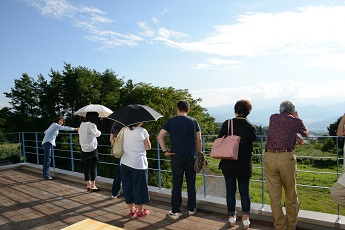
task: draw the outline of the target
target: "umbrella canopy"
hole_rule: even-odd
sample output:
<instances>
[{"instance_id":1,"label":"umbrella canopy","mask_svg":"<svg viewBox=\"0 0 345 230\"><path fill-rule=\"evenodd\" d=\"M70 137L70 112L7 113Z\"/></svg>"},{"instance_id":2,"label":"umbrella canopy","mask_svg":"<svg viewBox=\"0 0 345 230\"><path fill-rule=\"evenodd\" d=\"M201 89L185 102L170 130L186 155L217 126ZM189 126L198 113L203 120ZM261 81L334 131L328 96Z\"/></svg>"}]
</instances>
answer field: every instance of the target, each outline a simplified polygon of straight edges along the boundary
<instances>
[{"instance_id":1,"label":"umbrella canopy","mask_svg":"<svg viewBox=\"0 0 345 230\"><path fill-rule=\"evenodd\" d=\"M96 104L92 104L85 106L81 108L73 114L81 116L86 117L86 113L89 112L97 112L99 115L99 117L108 117L111 113L112 115L113 111L106 107L102 105Z\"/></svg>"},{"instance_id":2,"label":"umbrella canopy","mask_svg":"<svg viewBox=\"0 0 345 230\"><path fill-rule=\"evenodd\" d=\"M157 111L150 107L145 105L127 105L117 110L113 113L106 118L108 118L118 122L124 125L124 126L128 126L139 123L144 122L156 121L160 118L164 116L163 115L157 112Z\"/></svg>"}]
</instances>

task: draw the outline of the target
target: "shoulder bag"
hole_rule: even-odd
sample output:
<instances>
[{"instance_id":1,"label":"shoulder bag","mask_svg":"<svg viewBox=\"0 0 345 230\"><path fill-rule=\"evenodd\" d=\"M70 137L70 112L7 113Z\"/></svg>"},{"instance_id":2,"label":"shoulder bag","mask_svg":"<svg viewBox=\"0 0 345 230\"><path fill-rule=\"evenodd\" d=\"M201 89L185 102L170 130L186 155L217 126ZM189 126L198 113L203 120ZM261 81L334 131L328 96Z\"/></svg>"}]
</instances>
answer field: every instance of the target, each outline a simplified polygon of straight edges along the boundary
<instances>
[{"instance_id":1,"label":"shoulder bag","mask_svg":"<svg viewBox=\"0 0 345 230\"><path fill-rule=\"evenodd\" d=\"M196 122L197 121L193 120L194 126L194 131L195 143L196 155L194 165L194 171L197 172L197 173L206 168L208 163L203 152L199 152L198 149L197 143L196 128Z\"/></svg>"},{"instance_id":2,"label":"shoulder bag","mask_svg":"<svg viewBox=\"0 0 345 230\"><path fill-rule=\"evenodd\" d=\"M228 136L224 136L221 138L217 138L214 142L211 149L210 156L213 158L220 159L233 160L237 160L238 158L238 153L240 140L240 136L233 135L233 120L229 118L228 123ZM230 121L231 123L231 133L229 136L229 131Z\"/></svg>"},{"instance_id":3,"label":"shoulder bag","mask_svg":"<svg viewBox=\"0 0 345 230\"><path fill-rule=\"evenodd\" d=\"M124 150L123 149L124 135L124 131L125 127L123 127L118 134L114 139L114 141L112 147L112 153L114 157L119 158L123 155Z\"/></svg>"}]
</instances>

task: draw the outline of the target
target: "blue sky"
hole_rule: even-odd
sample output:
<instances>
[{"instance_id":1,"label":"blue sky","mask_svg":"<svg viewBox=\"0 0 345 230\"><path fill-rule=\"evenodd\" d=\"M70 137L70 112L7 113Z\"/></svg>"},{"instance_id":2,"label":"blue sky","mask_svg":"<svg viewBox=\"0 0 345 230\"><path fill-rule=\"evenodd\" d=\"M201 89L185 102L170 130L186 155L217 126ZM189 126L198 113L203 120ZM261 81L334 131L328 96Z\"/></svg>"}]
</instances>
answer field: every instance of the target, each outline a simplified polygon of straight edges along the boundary
<instances>
[{"instance_id":1,"label":"blue sky","mask_svg":"<svg viewBox=\"0 0 345 230\"><path fill-rule=\"evenodd\" d=\"M195 98L202 98L202 106L207 108L233 103L240 99L245 98L263 106L287 99L293 100L297 104L308 104L327 105L345 101L345 29L345 1L325 0L293 0L289 1L273 0L243 0L239 1L221 0L214 1L204 0L147 0L12 0L0 0L0 23L1 27L0 46L1 54L0 107L8 105L8 100L2 92L9 92L14 85L14 79L19 79L24 72L36 79L38 74L43 74L48 80L50 68L61 71L65 62L75 66L82 66L102 72L107 69L111 69L126 80L131 79L135 82L150 83L154 86L166 87L171 86L177 89L188 89Z\"/></svg>"}]
</instances>

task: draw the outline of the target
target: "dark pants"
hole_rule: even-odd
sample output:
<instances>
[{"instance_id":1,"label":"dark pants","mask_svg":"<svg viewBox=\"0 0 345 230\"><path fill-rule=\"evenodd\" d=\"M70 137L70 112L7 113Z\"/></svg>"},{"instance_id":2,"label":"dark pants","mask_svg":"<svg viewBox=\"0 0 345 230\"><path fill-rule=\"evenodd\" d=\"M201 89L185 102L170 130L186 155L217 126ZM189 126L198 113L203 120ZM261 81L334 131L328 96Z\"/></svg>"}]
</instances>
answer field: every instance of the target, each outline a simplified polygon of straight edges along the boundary
<instances>
[{"instance_id":1,"label":"dark pants","mask_svg":"<svg viewBox=\"0 0 345 230\"><path fill-rule=\"evenodd\" d=\"M118 196L120 194L121 182L120 164L120 162L121 158L118 158L117 161L117 167L115 176L113 181L112 188L112 195L114 196Z\"/></svg>"},{"instance_id":2,"label":"dark pants","mask_svg":"<svg viewBox=\"0 0 345 230\"><path fill-rule=\"evenodd\" d=\"M242 214L250 214L250 209L251 203L249 191L249 184L250 178L248 177L243 178L239 178L228 176L224 176L226 185L226 199L228 211L228 215L231 216L235 216L236 214L236 209L235 211L236 203L236 195L237 187L236 182L237 182L241 198Z\"/></svg>"},{"instance_id":3,"label":"dark pants","mask_svg":"<svg viewBox=\"0 0 345 230\"><path fill-rule=\"evenodd\" d=\"M188 199L187 206L190 212L196 210L196 174L194 170L194 156L179 156L173 155L171 158L171 165L173 177L173 185L171 201L172 211L174 213L180 212L180 208L182 204L182 190L183 180L184 174L186 178Z\"/></svg>"},{"instance_id":4,"label":"dark pants","mask_svg":"<svg viewBox=\"0 0 345 230\"><path fill-rule=\"evenodd\" d=\"M44 179L46 179L50 177L50 168L51 154L53 146L50 142L46 142L42 145L43 147L44 152L43 169L43 175Z\"/></svg>"},{"instance_id":5,"label":"dark pants","mask_svg":"<svg viewBox=\"0 0 345 230\"><path fill-rule=\"evenodd\" d=\"M95 181L97 168L98 160L98 158L94 157L89 158L85 159L84 164L84 175L85 181Z\"/></svg>"},{"instance_id":6,"label":"dark pants","mask_svg":"<svg viewBox=\"0 0 345 230\"><path fill-rule=\"evenodd\" d=\"M126 165L122 164L121 164L120 168L121 172L122 181L124 196L126 204L131 204L133 203L137 205L142 205L150 202L150 199L148 189L148 169L135 169Z\"/></svg>"}]
</instances>

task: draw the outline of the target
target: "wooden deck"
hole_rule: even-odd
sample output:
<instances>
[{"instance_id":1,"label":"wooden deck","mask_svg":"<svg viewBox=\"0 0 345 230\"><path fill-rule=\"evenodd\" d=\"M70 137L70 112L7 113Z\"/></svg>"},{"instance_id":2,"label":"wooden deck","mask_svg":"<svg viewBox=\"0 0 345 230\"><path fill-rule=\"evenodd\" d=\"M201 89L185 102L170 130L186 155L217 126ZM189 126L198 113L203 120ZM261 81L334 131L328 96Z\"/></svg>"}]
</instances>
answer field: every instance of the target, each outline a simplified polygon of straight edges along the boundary
<instances>
[{"instance_id":1,"label":"wooden deck","mask_svg":"<svg viewBox=\"0 0 345 230\"><path fill-rule=\"evenodd\" d=\"M174 220L166 215L170 209L170 204L154 201L145 207L150 210L151 214L145 218L137 219L129 219L129 211L122 197L115 199L110 199L111 191L103 189L96 193L91 193L87 192L84 186L78 183L73 182L60 179L48 180L43 180L41 174L31 172L21 168L0 169L0 230L29 229L62 229L71 226L78 226L77 224L89 219L112 226L124 229L201 229L235 229L239 230L244 228L240 220L235 227L231 227L227 220L227 215L199 210L194 216L188 216L188 211L184 206L182 210L183 215L178 220ZM273 224L251 219L251 229L274 230ZM89 229L103 229L89 225ZM83 229L81 228L70 228L73 229Z\"/></svg>"}]
</instances>

